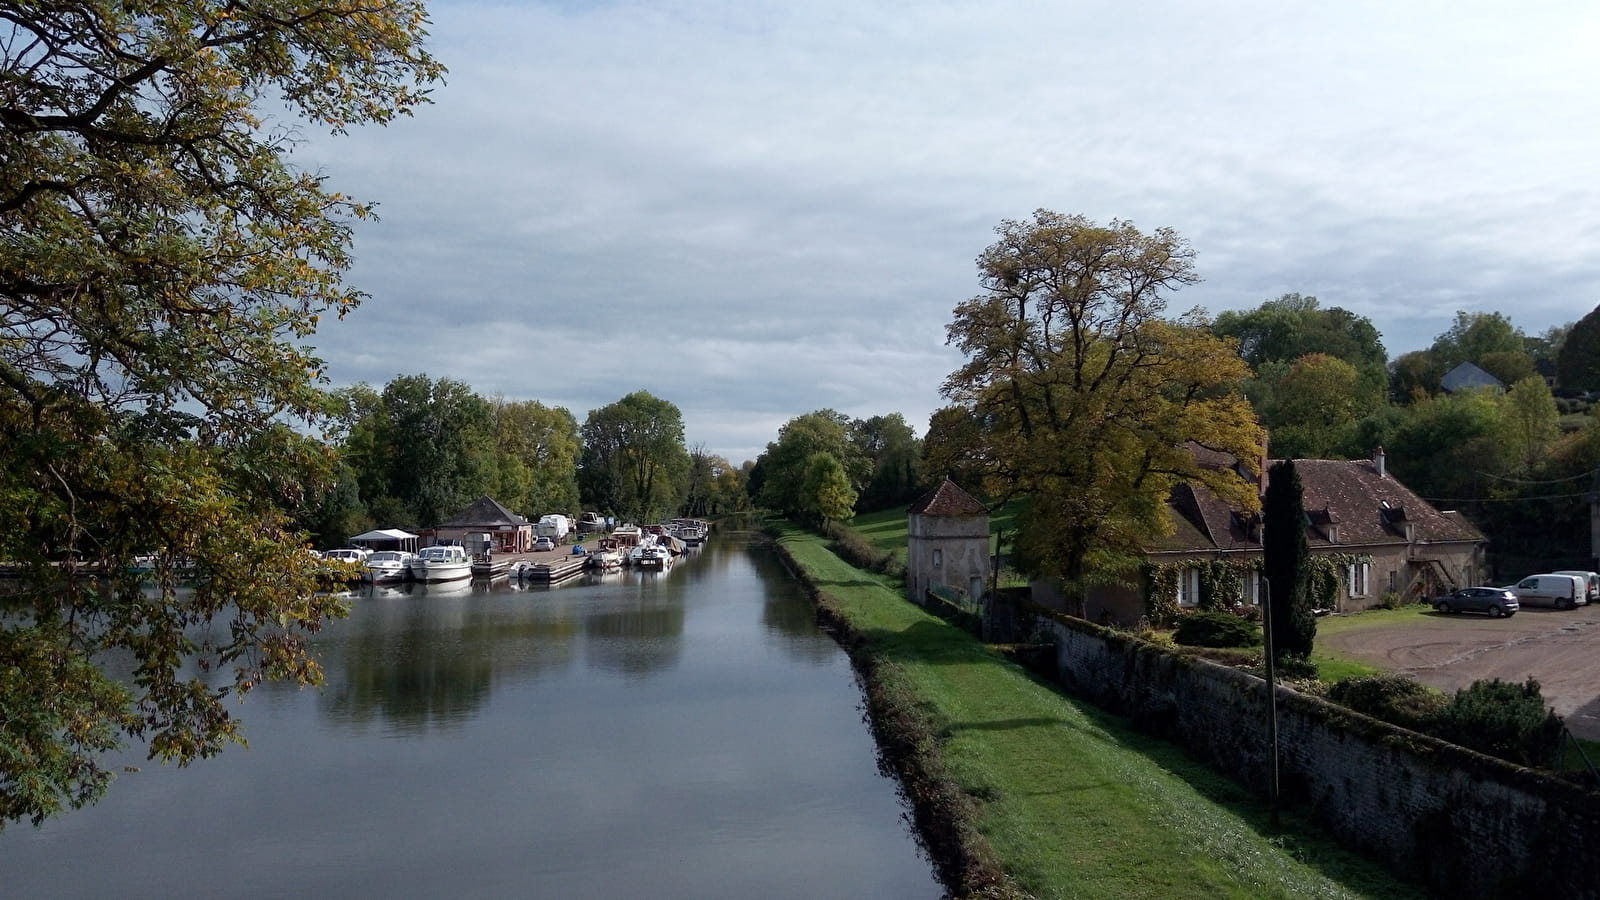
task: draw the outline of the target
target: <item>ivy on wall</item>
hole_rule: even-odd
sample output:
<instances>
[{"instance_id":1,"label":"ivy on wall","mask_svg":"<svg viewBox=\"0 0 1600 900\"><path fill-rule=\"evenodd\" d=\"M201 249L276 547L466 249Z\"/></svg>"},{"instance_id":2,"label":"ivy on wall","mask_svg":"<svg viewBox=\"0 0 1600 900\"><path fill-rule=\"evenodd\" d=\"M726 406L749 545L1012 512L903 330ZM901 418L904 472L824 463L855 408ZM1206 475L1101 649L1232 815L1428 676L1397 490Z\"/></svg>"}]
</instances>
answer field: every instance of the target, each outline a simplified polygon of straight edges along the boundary
<instances>
[{"instance_id":1,"label":"ivy on wall","mask_svg":"<svg viewBox=\"0 0 1600 900\"><path fill-rule=\"evenodd\" d=\"M1196 606L1201 610L1231 610L1237 602L1244 579L1251 574L1263 571L1263 561L1258 557L1247 559L1200 559L1144 564L1142 570L1146 587L1145 604L1147 620L1155 627L1166 627L1174 624L1183 611L1178 602L1179 581L1183 570L1199 569L1200 592ZM1341 552L1311 555L1307 562L1308 595L1314 608L1324 609L1336 607L1341 585L1350 566L1371 561L1371 554Z\"/></svg>"}]
</instances>

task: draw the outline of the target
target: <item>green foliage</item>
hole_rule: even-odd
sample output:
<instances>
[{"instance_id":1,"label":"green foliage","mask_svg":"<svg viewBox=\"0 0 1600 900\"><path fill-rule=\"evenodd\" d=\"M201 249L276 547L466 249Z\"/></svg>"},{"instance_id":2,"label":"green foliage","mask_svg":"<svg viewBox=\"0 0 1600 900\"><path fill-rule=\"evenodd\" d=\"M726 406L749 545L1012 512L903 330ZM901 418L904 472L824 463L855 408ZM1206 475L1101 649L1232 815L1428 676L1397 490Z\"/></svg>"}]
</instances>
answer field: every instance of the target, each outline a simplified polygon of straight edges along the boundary
<instances>
[{"instance_id":1,"label":"green foliage","mask_svg":"<svg viewBox=\"0 0 1600 900\"><path fill-rule=\"evenodd\" d=\"M1558 765L1563 727L1560 718L1545 703L1539 683L1531 678L1521 684L1498 680L1480 680L1450 696L1401 675L1380 675L1345 679L1329 687L1328 699L1359 712L1521 765L1550 768Z\"/></svg>"},{"instance_id":2,"label":"green foliage","mask_svg":"<svg viewBox=\"0 0 1600 900\"><path fill-rule=\"evenodd\" d=\"M1256 624L1230 612L1203 610L1180 617L1172 639L1181 645L1216 648L1234 648L1258 646L1262 641L1261 630Z\"/></svg>"},{"instance_id":3,"label":"green foliage","mask_svg":"<svg viewBox=\"0 0 1600 900\"><path fill-rule=\"evenodd\" d=\"M894 552L883 550L857 531L839 521L830 521L823 526L822 533L830 540L829 549L851 565L862 569L903 579L906 573L905 565Z\"/></svg>"},{"instance_id":4,"label":"green foliage","mask_svg":"<svg viewBox=\"0 0 1600 900\"><path fill-rule=\"evenodd\" d=\"M1316 628L1311 594L1313 579L1307 577L1310 556L1305 533L1305 517L1301 482L1292 460L1284 460L1271 467L1264 505L1263 568L1269 586L1271 644L1274 656L1306 659L1312 651Z\"/></svg>"},{"instance_id":5,"label":"green foliage","mask_svg":"<svg viewBox=\"0 0 1600 900\"><path fill-rule=\"evenodd\" d=\"M1248 511L1257 501L1242 478L1199 466L1185 444L1193 440L1248 461L1260 458L1262 434L1239 386L1249 372L1231 342L1212 336L1202 315L1176 322L1165 319L1166 293L1198 280L1189 244L1169 228L1146 234L1120 220L1101 227L1082 217L1038 210L1030 221L1002 221L997 240L978 259L981 294L957 306L947 336L966 356L965 364L945 380L944 394L968 412L945 418L982 427L955 427L950 437L976 443L985 478L979 489L994 498L1032 497L1019 520L1017 554L1035 574L1059 576L1078 610L1096 559L1125 564L1150 536L1170 528L1164 501L1178 481L1197 481Z\"/></svg>"},{"instance_id":6,"label":"green foliage","mask_svg":"<svg viewBox=\"0 0 1600 900\"><path fill-rule=\"evenodd\" d=\"M546 406L538 401L511 401L497 400L492 403L494 426L495 481L485 492L509 508L532 518L549 513L577 511L580 505L576 471L582 450L578 422L566 408Z\"/></svg>"},{"instance_id":7,"label":"green foliage","mask_svg":"<svg viewBox=\"0 0 1600 900\"><path fill-rule=\"evenodd\" d=\"M313 684L321 677L305 639L342 605L317 591L316 571L290 514L304 514L329 492L337 461L310 438L329 409L317 383L322 365L303 346L324 316L344 316L363 296L345 283L352 221L370 216L371 207L326 189L322 174L298 172L288 163L296 119L337 130L409 114L444 71L423 48L425 10L410 0L373 5L152 0L138 3L7 4L0 84L0 391L0 558L20 568L0 626L0 821L42 818L97 798L109 780L102 752L127 737L180 764L215 753L238 733L223 699L271 677ZM146 589L125 573L136 554L155 554L155 578ZM195 670L235 673L213 685L192 676ZM178 591L180 560L193 588Z\"/></svg>"},{"instance_id":8,"label":"green foliage","mask_svg":"<svg viewBox=\"0 0 1600 900\"><path fill-rule=\"evenodd\" d=\"M1258 404L1264 423L1272 433L1272 452L1285 458L1330 458L1339 456L1350 442L1357 419L1376 404L1376 399L1365 392L1357 369L1339 358L1320 353L1311 353L1296 359L1271 385L1271 402Z\"/></svg>"},{"instance_id":9,"label":"green foliage","mask_svg":"<svg viewBox=\"0 0 1600 900\"><path fill-rule=\"evenodd\" d=\"M1472 362L1481 366L1481 361L1492 354L1517 354L1526 352L1524 336L1503 314L1494 311L1490 313L1457 311L1452 327L1437 337L1430 350L1442 372L1447 373L1461 362Z\"/></svg>"},{"instance_id":10,"label":"green foliage","mask_svg":"<svg viewBox=\"0 0 1600 900\"><path fill-rule=\"evenodd\" d=\"M806 511L815 521L824 522L842 520L852 515L857 494L851 486L843 465L837 458L826 452L816 452L808 458L804 472L802 501L807 507Z\"/></svg>"},{"instance_id":11,"label":"green foliage","mask_svg":"<svg viewBox=\"0 0 1600 900\"><path fill-rule=\"evenodd\" d=\"M685 447L681 412L674 404L638 390L605 407L590 412L581 430L584 444L579 480L584 505L642 523L656 521L679 508L692 461Z\"/></svg>"},{"instance_id":12,"label":"green foliage","mask_svg":"<svg viewBox=\"0 0 1600 900\"><path fill-rule=\"evenodd\" d=\"M853 495L856 485L864 483L872 465L850 439L850 419L830 408L794 417L780 429L777 441L769 444L756 462L761 474L758 499L766 506L798 520L818 524L821 499L817 492L823 485L821 469L812 472L812 467L826 465L812 460L819 454L831 457L844 473L844 484L830 484L834 500L839 499L847 487ZM849 518L849 511L830 518Z\"/></svg>"},{"instance_id":13,"label":"green foliage","mask_svg":"<svg viewBox=\"0 0 1600 900\"><path fill-rule=\"evenodd\" d=\"M1339 307L1321 308L1318 298L1288 293L1251 311L1223 311L1211 327L1216 334L1238 340L1241 355L1250 365L1256 377L1250 395L1263 412L1264 422L1273 432L1276 446L1280 426L1305 421L1308 416L1303 412L1286 412L1281 420L1269 410L1281 403L1299 403L1296 385L1279 383L1281 378L1310 355L1338 361L1349 369L1339 369L1338 401L1350 408L1337 414L1340 421L1356 418L1382 404L1388 387L1387 356L1376 327L1366 318ZM1327 405L1333 399L1324 395L1316 405Z\"/></svg>"},{"instance_id":14,"label":"green foliage","mask_svg":"<svg viewBox=\"0 0 1600 900\"><path fill-rule=\"evenodd\" d=\"M1552 767L1558 759L1562 730L1561 720L1545 703L1539 682L1531 677L1521 685L1499 680L1479 681L1457 692L1440 714L1436 728L1438 734L1445 739L1522 765Z\"/></svg>"},{"instance_id":15,"label":"green foliage","mask_svg":"<svg viewBox=\"0 0 1600 900\"><path fill-rule=\"evenodd\" d=\"M1326 696L1329 700L1375 718L1417 731L1428 732L1433 728L1440 714L1449 702L1446 695L1407 676L1386 674L1346 679L1331 685Z\"/></svg>"},{"instance_id":16,"label":"green foliage","mask_svg":"<svg viewBox=\"0 0 1600 900\"><path fill-rule=\"evenodd\" d=\"M693 517L710 517L748 510L750 506L750 498L746 488L745 470L732 466L725 458L706 453L702 445L690 450L690 466L684 498L681 509L683 515Z\"/></svg>"},{"instance_id":17,"label":"green foliage","mask_svg":"<svg viewBox=\"0 0 1600 900\"><path fill-rule=\"evenodd\" d=\"M1600 305L1573 324L1557 356L1557 382L1562 389L1576 391L1600 391Z\"/></svg>"},{"instance_id":18,"label":"green foliage","mask_svg":"<svg viewBox=\"0 0 1600 900\"><path fill-rule=\"evenodd\" d=\"M922 471L922 444L900 413L852 421L849 432L851 443L872 466L871 474L856 503L858 511L868 512L907 503L915 499L921 491Z\"/></svg>"}]
</instances>

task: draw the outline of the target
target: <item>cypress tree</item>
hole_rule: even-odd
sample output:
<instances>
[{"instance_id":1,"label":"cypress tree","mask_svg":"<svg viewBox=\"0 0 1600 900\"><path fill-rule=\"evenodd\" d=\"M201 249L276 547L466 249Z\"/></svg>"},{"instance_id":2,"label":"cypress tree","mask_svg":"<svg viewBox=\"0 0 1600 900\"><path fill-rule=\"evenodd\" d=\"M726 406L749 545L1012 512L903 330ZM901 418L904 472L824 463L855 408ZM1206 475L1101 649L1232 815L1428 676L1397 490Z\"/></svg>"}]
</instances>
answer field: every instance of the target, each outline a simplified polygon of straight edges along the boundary
<instances>
[{"instance_id":1,"label":"cypress tree","mask_svg":"<svg viewBox=\"0 0 1600 900\"><path fill-rule=\"evenodd\" d=\"M1305 533L1305 518L1301 483L1292 460L1284 460L1272 466L1263 507L1263 541L1264 571L1269 585L1274 653L1279 658L1289 656L1305 659L1310 655L1316 629L1316 622L1311 610L1307 573L1308 545Z\"/></svg>"}]
</instances>

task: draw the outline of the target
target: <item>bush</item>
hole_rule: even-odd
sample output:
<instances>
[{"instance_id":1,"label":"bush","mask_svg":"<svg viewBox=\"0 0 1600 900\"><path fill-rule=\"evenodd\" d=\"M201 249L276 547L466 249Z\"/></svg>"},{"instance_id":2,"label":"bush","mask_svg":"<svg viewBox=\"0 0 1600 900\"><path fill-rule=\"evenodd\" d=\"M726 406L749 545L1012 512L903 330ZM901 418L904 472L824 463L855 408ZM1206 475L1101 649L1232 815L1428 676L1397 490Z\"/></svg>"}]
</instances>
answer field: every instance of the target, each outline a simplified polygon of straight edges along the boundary
<instances>
[{"instance_id":1,"label":"bush","mask_svg":"<svg viewBox=\"0 0 1600 900\"><path fill-rule=\"evenodd\" d=\"M1204 611L1187 615L1180 620L1173 634L1174 641L1181 645L1216 648L1252 647L1262 643L1262 633L1255 624L1229 612Z\"/></svg>"},{"instance_id":2,"label":"bush","mask_svg":"<svg viewBox=\"0 0 1600 900\"><path fill-rule=\"evenodd\" d=\"M905 566L891 553L882 551L859 533L838 522L828 522L822 531L830 540L829 549L845 561L858 568L889 575L894 578L904 578L906 573Z\"/></svg>"},{"instance_id":3,"label":"bush","mask_svg":"<svg viewBox=\"0 0 1600 900\"><path fill-rule=\"evenodd\" d=\"M1432 732L1439 715L1449 701L1443 693L1405 676L1393 675L1380 675L1345 679L1328 688L1327 697L1330 701L1381 720L1422 732Z\"/></svg>"},{"instance_id":4,"label":"bush","mask_svg":"<svg viewBox=\"0 0 1600 900\"><path fill-rule=\"evenodd\" d=\"M1552 767L1558 759L1563 729L1562 721L1545 703L1539 682L1531 677L1521 685L1496 679L1476 682L1458 692L1441 712L1438 723L1438 736L1457 744L1527 766Z\"/></svg>"}]
</instances>

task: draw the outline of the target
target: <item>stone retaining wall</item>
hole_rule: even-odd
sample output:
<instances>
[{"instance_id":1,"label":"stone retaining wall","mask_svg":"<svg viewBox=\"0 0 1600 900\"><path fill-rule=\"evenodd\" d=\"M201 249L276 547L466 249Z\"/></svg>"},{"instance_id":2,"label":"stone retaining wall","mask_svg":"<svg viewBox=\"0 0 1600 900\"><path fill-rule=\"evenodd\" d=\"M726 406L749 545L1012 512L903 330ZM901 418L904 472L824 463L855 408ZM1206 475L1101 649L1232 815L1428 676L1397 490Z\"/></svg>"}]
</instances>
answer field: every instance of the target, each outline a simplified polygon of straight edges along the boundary
<instances>
[{"instance_id":1,"label":"stone retaining wall","mask_svg":"<svg viewBox=\"0 0 1600 900\"><path fill-rule=\"evenodd\" d=\"M1286 803L1309 808L1316 819L1348 846L1424 883L1436 894L1462 898L1546 896L1551 899L1600 898L1600 792L1394 726L1280 686L1277 692L1280 745L1280 788ZM1179 654L1119 632L1038 609L1039 625L1056 640L1054 676L1071 692L1133 720L1136 726L1171 740L1248 787L1265 794L1270 777L1266 682L1245 672Z\"/></svg>"}]
</instances>

